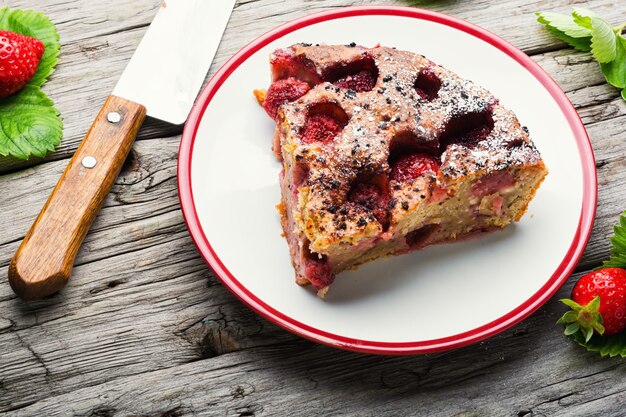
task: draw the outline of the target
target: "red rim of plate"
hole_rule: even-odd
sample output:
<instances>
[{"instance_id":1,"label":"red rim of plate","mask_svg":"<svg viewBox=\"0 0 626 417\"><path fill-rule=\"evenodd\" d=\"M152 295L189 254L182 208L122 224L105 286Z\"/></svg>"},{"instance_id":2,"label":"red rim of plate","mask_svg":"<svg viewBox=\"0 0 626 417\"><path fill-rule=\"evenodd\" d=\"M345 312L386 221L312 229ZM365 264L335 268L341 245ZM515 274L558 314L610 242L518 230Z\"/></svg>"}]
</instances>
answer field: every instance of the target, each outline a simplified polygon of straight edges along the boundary
<instances>
[{"instance_id":1,"label":"red rim of plate","mask_svg":"<svg viewBox=\"0 0 626 417\"><path fill-rule=\"evenodd\" d=\"M282 25L259 37L243 48L221 67L201 93L191 112L183 133L179 152L178 173L179 197L184 217L192 238L201 255L227 288L246 304L266 319L302 337L331 346L361 352L392 355L423 353L447 350L468 345L492 336L518 323L536 310L550 298L568 278L581 257L590 235L595 215L597 196L597 176L592 148L585 129L576 111L564 93L542 68L521 51L504 40L484 29L459 19L431 11L405 7L366 6L362 7L349 7L327 11L304 17ZM214 251L201 226L195 207L191 184L191 161L194 142L202 117L212 98L229 75L253 54L271 42L295 30L321 22L348 17L365 15L385 15L407 17L439 23L467 33L484 41L504 52L524 67L547 89L566 117L578 145L583 171L583 201L578 228L571 245L563 260L548 281L531 297L512 311L489 323L469 331L438 339L414 342L380 342L354 339L323 331L293 319L270 306L254 295L233 276Z\"/></svg>"}]
</instances>

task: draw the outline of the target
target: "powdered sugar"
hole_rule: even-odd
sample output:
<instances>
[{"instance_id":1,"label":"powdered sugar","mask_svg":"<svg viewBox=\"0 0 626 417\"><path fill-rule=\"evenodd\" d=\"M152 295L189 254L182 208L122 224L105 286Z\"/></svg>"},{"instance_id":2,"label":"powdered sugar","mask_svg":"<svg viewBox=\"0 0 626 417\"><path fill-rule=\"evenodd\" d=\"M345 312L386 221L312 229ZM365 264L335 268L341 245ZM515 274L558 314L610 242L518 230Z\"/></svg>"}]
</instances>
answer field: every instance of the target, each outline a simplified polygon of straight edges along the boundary
<instances>
[{"instance_id":1,"label":"powdered sugar","mask_svg":"<svg viewBox=\"0 0 626 417\"><path fill-rule=\"evenodd\" d=\"M377 222L373 216L366 216L351 207L343 207L349 190L356 179L389 174L389 145L396 135L410 134L418 143L431 150L439 150L441 164L440 177L456 178L478 171L490 171L536 163L541 157L513 114L499 105L497 100L486 90L417 54L384 47L368 49L356 46L313 46L295 45L293 49L295 57L320 79L332 79L334 68L346 68L360 60L374 61L378 76L372 91L359 92L335 86L327 81L319 84L297 101L283 106L280 123L287 123L291 133L283 136L284 159L288 165L294 158L310 168L304 218L315 219L310 222L319 231L311 231L312 235L319 233L331 240L352 239ZM301 142L302 129L306 122L308 111L320 103L332 103L342 108L348 119L346 126L332 142L317 146L307 146ZM466 133L461 126L450 127L467 115L471 115L469 129ZM423 80L416 82L422 74Z\"/></svg>"}]
</instances>

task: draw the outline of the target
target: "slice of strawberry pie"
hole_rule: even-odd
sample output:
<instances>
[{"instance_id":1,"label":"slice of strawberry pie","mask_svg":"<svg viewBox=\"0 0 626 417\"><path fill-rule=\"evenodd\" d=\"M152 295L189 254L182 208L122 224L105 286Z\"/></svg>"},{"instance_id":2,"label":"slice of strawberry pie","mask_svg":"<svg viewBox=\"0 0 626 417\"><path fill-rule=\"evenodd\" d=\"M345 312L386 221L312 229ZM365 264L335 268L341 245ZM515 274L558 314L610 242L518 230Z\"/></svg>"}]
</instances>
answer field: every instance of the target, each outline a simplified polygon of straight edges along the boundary
<instances>
[{"instance_id":1,"label":"slice of strawberry pie","mask_svg":"<svg viewBox=\"0 0 626 417\"><path fill-rule=\"evenodd\" d=\"M255 91L256 97L277 124L273 148L284 167L280 177L282 200L278 206L298 284L311 283L323 297L337 273L376 258L409 252L436 243L454 241L467 236L502 228L521 218L547 172L541 156L514 114L500 105L488 91L417 54L384 47L296 45L275 51L270 58L273 82L267 91Z\"/></svg>"}]
</instances>

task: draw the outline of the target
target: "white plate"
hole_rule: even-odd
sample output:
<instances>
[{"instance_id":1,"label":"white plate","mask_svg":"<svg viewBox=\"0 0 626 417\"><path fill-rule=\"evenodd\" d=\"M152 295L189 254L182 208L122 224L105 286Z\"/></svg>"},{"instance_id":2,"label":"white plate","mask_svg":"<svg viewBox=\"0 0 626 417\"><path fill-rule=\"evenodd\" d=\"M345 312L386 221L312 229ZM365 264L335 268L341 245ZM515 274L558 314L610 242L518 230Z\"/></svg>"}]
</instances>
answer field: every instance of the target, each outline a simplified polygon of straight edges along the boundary
<instances>
[{"instance_id":1,"label":"white plate","mask_svg":"<svg viewBox=\"0 0 626 417\"><path fill-rule=\"evenodd\" d=\"M340 9L313 15L282 26L262 36L241 50L215 75L196 103L184 132L179 158L179 187L182 209L191 234L203 257L228 288L261 315L302 336L331 345L361 351L391 354L426 352L458 347L488 337L518 322L538 308L563 284L580 258L593 224L597 194L596 173L591 147L582 123L560 88L525 54L487 31L452 17L411 8L360 7ZM274 49L300 42L343 44L354 42L363 45L381 44L419 53L487 88L527 126L550 171L522 221L504 230L465 242L436 246L411 254L373 262L339 275L324 301L316 297L312 290L296 286L287 244L283 236L275 206L280 198L278 179L280 168L270 149L274 125L254 99L251 90L269 86L268 56Z\"/></svg>"}]
</instances>

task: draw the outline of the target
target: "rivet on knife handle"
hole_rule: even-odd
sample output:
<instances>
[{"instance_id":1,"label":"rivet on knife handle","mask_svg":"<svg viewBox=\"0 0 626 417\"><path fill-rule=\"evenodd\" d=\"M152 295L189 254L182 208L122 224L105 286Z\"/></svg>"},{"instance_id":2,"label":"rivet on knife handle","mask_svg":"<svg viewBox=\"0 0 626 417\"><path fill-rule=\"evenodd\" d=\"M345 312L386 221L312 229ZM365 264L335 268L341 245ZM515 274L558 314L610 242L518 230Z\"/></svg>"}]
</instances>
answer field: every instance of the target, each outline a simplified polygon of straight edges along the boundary
<instances>
[{"instance_id":1,"label":"rivet on knife handle","mask_svg":"<svg viewBox=\"0 0 626 417\"><path fill-rule=\"evenodd\" d=\"M64 287L70 276L76 256L88 230L115 180L131 148L137 133L146 115L146 107L118 97L110 96L106 101L43 208L18 249L9 266L9 282L16 294L25 300L41 298L57 291Z\"/></svg>"}]
</instances>

